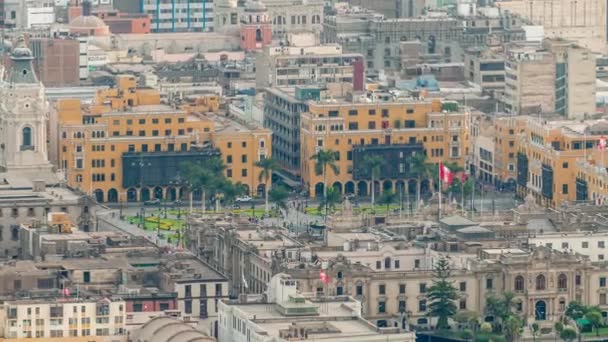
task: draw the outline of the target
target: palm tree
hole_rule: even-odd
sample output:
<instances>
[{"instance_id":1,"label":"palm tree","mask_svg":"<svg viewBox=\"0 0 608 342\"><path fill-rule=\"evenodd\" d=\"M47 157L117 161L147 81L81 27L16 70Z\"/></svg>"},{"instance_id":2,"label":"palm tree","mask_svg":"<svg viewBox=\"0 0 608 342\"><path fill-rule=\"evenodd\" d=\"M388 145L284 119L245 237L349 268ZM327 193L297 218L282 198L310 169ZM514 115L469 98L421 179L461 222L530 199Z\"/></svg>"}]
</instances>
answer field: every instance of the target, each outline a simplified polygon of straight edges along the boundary
<instances>
[{"instance_id":1,"label":"palm tree","mask_svg":"<svg viewBox=\"0 0 608 342\"><path fill-rule=\"evenodd\" d=\"M202 209L205 210L206 196L207 190L213 193L217 191L225 178L223 173L225 166L219 157L213 157L201 163L186 163L182 168L184 175L191 187L191 191L196 190L201 190L202 196Z\"/></svg>"},{"instance_id":2,"label":"palm tree","mask_svg":"<svg viewBox=\"0 0 608 342\"><path fill-rule=\"evenodd\" d=\"M287 209L287 206L286 201L289 195L289 191L283 186L273 187L269 192L269 196L270 200L274 203L278 211L280 212L280 209Z\"/></svg>"},{"instance_id":3,"label":"palm tree","mask_svg":"<svg viewBox=\"0 0 608 342\"><path fill-rule=\"evenodd\" d=\"M335 151L329 150L324 150L317 151L310 159L315 161L315 171L317 175L323 175L323 201L325 204L325 217L327 217L328 208L327 197L327 169L328 167L333 170L334 174L339 175L339 169L336 164L337 160L337 155Z\"/></svg>"},{"instance_id":4,"label":"palm tree","mask_svg":"<svg viewBox=\"0 0 608 342\"><path fill-rule=\"evenodd\" d=\"M372 183L371 196L372 211L374 210L375 204L375 182L378 177L379 179L381 168L384 164L384 159L379 155L366 155L363 160L363 165L364 169L370 171Z\"/></svg>"},{"instance_id":5,"label":"palm tree","mask_svg":"<svg viewBox=\"0 0 608 342\"><path fill-rule=\"evenodd\" d=\"M391 191L384 191L380 197L379 202L386 205L386 210L388 215L390 204L391 204L395 202L397 198L397 194L395 192Z\"/></svg>"},{"instance_id":6,"label":"palm tree","mask_svg":"<svg viewBox=\"0 0 608 342\"><path fill-rule=\"evenodd\" d=\"M265 211L267 215L269 212L269 184L271 180L272 174L273 171L279 168L278 162L272 158L265 158L258 161L255 165L261 169L258 178L258 182L264 182L265 186L266 186L265 191Z\"/></svg>"},{"instance_id":7,"label":"palm tree","mask_svg":"<svg viewBox=\"0 0 608 342\"><path fill-rule=\"evenodd\" d=\"M432 165L427 162L427 156L422 153L417 153L412 157L411 172L416 176L417 180L416 198L417 202L417 209L420 205L421 193L421 183L423 179L432 179Z\"/></svg>"}]
</instances>

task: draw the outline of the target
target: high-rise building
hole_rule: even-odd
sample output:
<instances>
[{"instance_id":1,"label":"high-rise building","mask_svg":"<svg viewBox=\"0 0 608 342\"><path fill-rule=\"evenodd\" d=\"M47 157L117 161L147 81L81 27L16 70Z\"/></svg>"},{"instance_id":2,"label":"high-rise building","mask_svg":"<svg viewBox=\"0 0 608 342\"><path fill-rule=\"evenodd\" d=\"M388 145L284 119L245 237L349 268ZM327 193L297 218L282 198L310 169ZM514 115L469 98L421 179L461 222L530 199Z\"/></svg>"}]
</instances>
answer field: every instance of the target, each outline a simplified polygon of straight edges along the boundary
<instances>
[{"instance_id":1,"label":"high-rise building","mask_svg":"<svg viewBox=\"0 0 608 342\"><path fill-rule=\"evenodd\" d=\"M34 57L34 68L41 82L47 87L56 86L61 86L78 85L80 80L79 65L80 48L81 42L76 39L35 38L30 40Z\"/></svg>"},{"instance_id":2,"label":"high-rise building","mask_svg":"<svg viewBox=\"0 0 608 342\"><path fill-rule=\"evenodd\" d=\"M545 36L551 38L560 38L574 41L581 46L597 53L606 53L607 5L606 1L586 0L567 2L556 0L515 0L496 2L497 6L510 12L518 14L530 21L535 25L540 25L544 27Z\"/></svg>"},{"instance_id":3,"label":"high-rise building","mask_svg":"<svg viewBox=\"0 0 608 342\"><path fill-rule=\"evenodd\" d=\"M157 33L162 32L204 32L213 31L214 25L213 19L214 17L214 6L213 1L209 1L175 0L171 1L157 0L139 0L141 12L149 15L151 19L152 31Z\"/></svg>"},{"instance_id":4,"label":"high-rise building","mask_svg":"<svg viewBox=\"0 0 608 342\"><path fill-rule=\"evenodd\" d=\"M595 79L596 73L595 58L590 51L570 42L557 39L546 39L540 47L537 43L525 44L513 44L506 50L505 73L505 111L512 114L557 113L570 118L581 118L595 113Z\"/></svg>"}]
</instances>

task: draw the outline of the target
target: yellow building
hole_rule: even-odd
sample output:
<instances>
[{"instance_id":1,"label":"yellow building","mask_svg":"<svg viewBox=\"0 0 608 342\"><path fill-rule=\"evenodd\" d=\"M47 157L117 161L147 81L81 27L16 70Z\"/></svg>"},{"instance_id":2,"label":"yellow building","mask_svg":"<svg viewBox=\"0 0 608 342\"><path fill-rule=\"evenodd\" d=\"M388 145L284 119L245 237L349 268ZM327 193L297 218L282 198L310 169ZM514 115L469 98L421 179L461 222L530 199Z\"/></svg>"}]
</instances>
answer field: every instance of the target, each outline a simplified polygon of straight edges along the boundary
<instances>
[{"instance_id":1,"label":"yellow building","mask_svg":"<svg viewBox=\"0 0 608 342\"><path fill-rule=\"evenodd\" d=\"M315 173L315 161L310 158L321 150L329 150L337 152L339 173L328 170L327 183L343 193L349 193L364 196L371 193L371 177L369 170L365 170L363 161L366 155L378 154L384 157L385 163L381 166L380 178L376 186L376 191L388 190L414 193L416 188L416 177L411 171L411 156L415 153L426 153L430 163L449 162L464 166L466 157L469 153L469 135L470 113L458 107L457 103L443 103L439 100L390 99L383 101L384 95L373 98L338 102L334 100L309 102L309 112L301 114L301 175L312 197L323 191L323 176ZM425 179L421 185L424 190L429 188L429 181Z\"/></svg>"},{"instance_id":2,"label":"yellow building","mask_svg":"<svg viewBox=\"0 0 608 342\"><path fill-rule=\"evenodd\" d=\"M180 166L187 162L200 161L220 154L226 166L225 175L234 182L242 182L250 193L265 192L265 185L258 182L259 169L254 164L261 158L270 157L271 131L241 123L219 113L219 97L215 95L207 96L181 107L161 103L159 91L149 89L137 89L134 76L118 76L116 88L99 91L92 106L85 106L78 100L61 100L57 102L60 167L65 173L69 186L95 196L99 202L144 201L153 198L166 198L174 200L185 196L189 189L180 174ZM201 195L194 191L195 198Z\"/></svg>"},{"instance_id":3,"label":"yellow building","mask_svg":"<svg viewBox=\"0 0 608 342\"><path fill-rule=\"evenodd\" d=\"M506 177L515 177L518 195L522 198L532 194L538 204L549 207L558 206L566 201L587 201L606 193L605 189L605 183L597 179L592 168L587 168L602 135L608 133L601 122L590 120L584 122L571 120L553 121L526 116L496 120L496 131L511 132L507 134L513 139L505 139L498 133L496 147L503 155L515 152L515 174L501 167L498 173ZM593 184L597 181L597 187Z\"/></svg>"}]
</instances>

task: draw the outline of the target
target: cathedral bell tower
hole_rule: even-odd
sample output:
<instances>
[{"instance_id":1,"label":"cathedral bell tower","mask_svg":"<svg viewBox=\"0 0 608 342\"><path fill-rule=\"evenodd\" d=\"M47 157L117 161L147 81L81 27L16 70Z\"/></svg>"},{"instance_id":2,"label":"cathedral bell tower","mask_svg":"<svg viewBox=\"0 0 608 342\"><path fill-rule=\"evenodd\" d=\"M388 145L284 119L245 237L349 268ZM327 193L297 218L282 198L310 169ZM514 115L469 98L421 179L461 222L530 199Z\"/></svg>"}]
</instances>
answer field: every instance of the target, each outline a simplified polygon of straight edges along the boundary
<instances>
[{"instance_id":1,"label":"cathedral bell tower","mask_svg":"<svg viewBox=\"0 0 608 342\"><path fill-rule=\"evenodd\" d=\"M51 182L56 179L52 172L52 166L48 160L47 145L47 122L49 111L49 105L46 99L44 86L39 82L32 66L33 54L27 46L24 38L20 37L10 56L10 65L7 69L7 75L0 84L0 171L31 179L40 179Z\"/></svg>"}]
</instances>

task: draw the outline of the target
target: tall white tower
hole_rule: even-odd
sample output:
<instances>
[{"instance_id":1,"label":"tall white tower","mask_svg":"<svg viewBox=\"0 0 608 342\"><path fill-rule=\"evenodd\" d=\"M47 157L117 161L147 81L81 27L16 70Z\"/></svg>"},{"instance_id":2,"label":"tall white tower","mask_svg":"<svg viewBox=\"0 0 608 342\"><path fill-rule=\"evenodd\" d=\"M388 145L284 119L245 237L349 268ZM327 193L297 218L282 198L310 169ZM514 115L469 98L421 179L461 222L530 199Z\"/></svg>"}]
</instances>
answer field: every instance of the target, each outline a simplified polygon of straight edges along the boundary
<instances>
[{"instance_id":1,"label":"tall white tower","mask_svg":"<svg viewBox=\"0 0 608 342\"><path fill-rule=\"evenodd\" d=\"M33 54L27 46L24 38L20 37L10 56L11 62L7 70L7 76L0 84L0 171L31 179L41 179L49 182L56 181L52 171L52 166L48 160L47 147L47 122L49 111L49 105L46 99L43 84L38 81L32 66Z\"/></svg>"}]
</instances>

